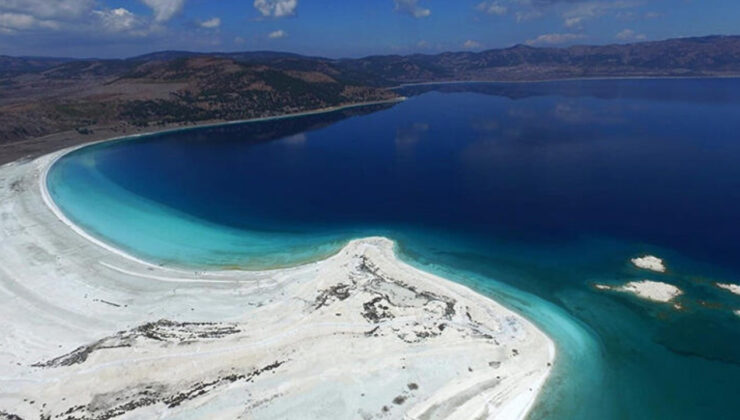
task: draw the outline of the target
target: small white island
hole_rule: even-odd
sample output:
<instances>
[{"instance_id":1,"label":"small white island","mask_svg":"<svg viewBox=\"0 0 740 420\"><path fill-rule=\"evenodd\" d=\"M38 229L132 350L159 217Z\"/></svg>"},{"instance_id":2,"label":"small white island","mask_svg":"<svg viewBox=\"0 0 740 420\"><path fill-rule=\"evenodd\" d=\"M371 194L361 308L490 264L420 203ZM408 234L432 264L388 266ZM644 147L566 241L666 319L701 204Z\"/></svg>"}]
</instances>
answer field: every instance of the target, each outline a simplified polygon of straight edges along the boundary
<instances>
[{"instance_id":1,"label":"small white island","mask_svg":"<svg viewBox=\"0 0 740 420\"><path fill-rule=\"evenodd\" d=\"M734 294L739 295L740 295L740 285L728 283L715 283L717 287L728 291Z\"/></svg>"},{"instance_id":2,"label":"small white island","mask_svg":"<svg viewBox=\"0 0 740 420\"><path fill-rule=\"evenodd\" d=\"M664 273L666 269L665 265L662 259L652 255L647 255L631 259L631 261L636 267L657 272Z\"/></svg>"},{"instance_id":3,"label":"small white island","mask_svg":"<svg viewBox=\"0 0 740 420\"><path fill-rule=\"evenodd\" d=\"M610 290L620 292L626 292L631 293L643 299L663 303L669 303L679 296L683 294L682 290L675 286L667 283L648 280L632 281L620 286L613 286L602 284L596 284L593 286L599 290ZM681 304L675 303L674 308L678 309L682 308Z\"/></svg>"},{"instance_id":4,"label":"small white island","mask_svg":"<svg viewBox=\"0 0 740 420\"><path fill-rule=\"evenodd\" d=\"M633 293L639 297L658 302L667 303L684 293L677 287L668 283L646 280L641 281L635 281L629 282L619 288L618 290Z\"/></svg>"}]
</instances>

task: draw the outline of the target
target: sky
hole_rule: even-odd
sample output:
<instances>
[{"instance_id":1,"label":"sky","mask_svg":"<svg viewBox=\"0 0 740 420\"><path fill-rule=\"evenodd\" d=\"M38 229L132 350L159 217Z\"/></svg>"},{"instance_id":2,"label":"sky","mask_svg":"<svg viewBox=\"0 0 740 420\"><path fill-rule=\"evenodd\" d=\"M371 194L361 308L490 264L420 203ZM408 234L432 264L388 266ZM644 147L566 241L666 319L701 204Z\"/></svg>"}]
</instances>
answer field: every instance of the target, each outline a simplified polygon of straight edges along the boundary
<instances>
[{"instance_id":1,"label":"sky","mask_svg":"<svg viewBox=\"0 0 740 420\"><path fill-rule=\"evenodd\" d=\"M524 44L539 46L623 43L715 34L740 34L740 1L736 0L0 0L0 55L119 58L163 50L225 51L276 50L331 57L357 57L376 54L438 53L443 51L482 50Z\"/></svg>"}]
</instances>

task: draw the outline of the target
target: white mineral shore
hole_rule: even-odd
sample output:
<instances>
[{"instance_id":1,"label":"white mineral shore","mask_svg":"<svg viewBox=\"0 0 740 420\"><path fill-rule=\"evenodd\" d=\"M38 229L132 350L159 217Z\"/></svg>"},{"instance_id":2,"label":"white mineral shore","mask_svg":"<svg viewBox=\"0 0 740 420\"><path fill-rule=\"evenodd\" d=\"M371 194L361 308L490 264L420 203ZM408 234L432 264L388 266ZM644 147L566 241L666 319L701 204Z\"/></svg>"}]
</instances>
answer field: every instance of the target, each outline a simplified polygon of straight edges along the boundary
<instances>
[{"instance_id":1,"label":"white mineral shore","mask_svg":"<svg viewBox=\"0 0 740 420\"><path fill-rule=\"evenodd\" d=\"M716 286L723 289L730 291L730 292L735 294L740 295L740 285L727 283L716 283Z\"/></svg>"},{"instance_id":2,"label":"white mineral shore","mask_svg":"<svg viewBox=\"0 0 740 420\"><path fill-rule=\"evenodd\" d=\"M666 269L663 260L655 256L649 255L645 256L631 259L631 261L636 267L662 273L666 271Z\"/></svg>"},{"instance_id":3,"label":"white mineral shore","mask_svg":"<svg viewBox=\"0 0 740 420\"><path fill-rule=\"evenodd\" d=\"M63 151L32 160L0 166L0 340L0 413L27 418L244 418L257 419L348 418L463 419L482 418L525 418L550 371L556 352L552 341L532 324L494 301L460 285L416 269L394 257L393 242L380 237L352 241L338 253L323 261L281 270L196 272L154 265L133 259L84 236L49 205L43 182L49 166Z\"/></svg>"}]
</instances>

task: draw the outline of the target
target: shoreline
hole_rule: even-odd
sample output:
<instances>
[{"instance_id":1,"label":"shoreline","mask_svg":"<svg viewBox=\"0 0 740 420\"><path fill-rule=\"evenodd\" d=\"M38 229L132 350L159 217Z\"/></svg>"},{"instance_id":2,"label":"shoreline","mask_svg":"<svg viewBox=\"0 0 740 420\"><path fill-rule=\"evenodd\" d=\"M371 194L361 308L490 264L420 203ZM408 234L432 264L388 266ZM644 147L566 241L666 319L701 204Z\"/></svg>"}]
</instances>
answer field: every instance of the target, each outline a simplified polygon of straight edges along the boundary
<instances>
[{"instance_id":1,"label":"shoreline","mask_svg":"<svg viewBox=\"0 0 740 420\"><path fill-rule=\"evenodd\" d=\"M734 79L740 79L740 74L736 75L706 76L621 76L589 77L575 77L555 78L528 80L459 80L439 81L425 82L405 83L387 89L394 90L408 87L423 86L446 85L479 84L529 84L559 82L578 81L639 80L681 80Z\"/></svg>"},{"instance_id":2,"label":"shoreline","mask_svg":"<svg viewBox=\"0 0 740 420\"><path fill-rule=\"evenodd\" d=\"M59 220L79 235L91 242L105 249L110 252L143 265L162 268L157 264L138 257L111 245L91 235L71 221L59 208L51 197L47 181L49 171L57 161L66 155L80 149L108 142L140 138L144 137L190 130L223 126L254 123L329 113L343 110L376 105L399 103L405 101L406 97L402 96L394 99L351 104L275 116L250 119L229 121L221 123L210 123L185 127L170 128L151 132L120 136L88 142L60 149L46 154L52 158L42 169L41 178L39 185L41 196L45 204ZM187 271L180 266L181 270L170 268L177 271Z\"/></svg>"},{"instance_id":3,"label":"shoreline","mask_svg":"<svg viewBox=\"0 0 740 420\"><path fill-rule=\"evenodd\" d=\"M244 124L323 114L369 106L399 103L409 99L403 96L385 100L353 103L331 107L308 110L265 117L260 117L236 120L220 121L208 120L194 123L190 125L175 125L168 127L159 128L149 131L134 132L126 134L116 135L109 133L110 127L106 127L102 129L103 134L102 138L90 138L73 130L53 133L38 137L34 137L2 145L0 149L0 168L4 165L28 158L33 159L40 157L46 154L68 149L72 150L94 144L130 138L137 138L168 133L206 128ZM18 155L13 160L5 161L2 157L2 148L22 147L33 143L40 143L41 147L37 154L29 153ZM55 142L64 144L55 146Z\"/></svg>"},{"instance_id":4,"label":"shoreline","mask_svg":"<svg viewBox=\"0 0 740 420\"><path fill-rule=\"evenodd\" d=\"M103 331L113 332L129 329L145 321L151 322L157 319L174 319L178 322L215 322L219 324L237 319L237 325L248 321L243 314L234 313L235 307L243 306L244 293L239 292L241 298L235 300L229 290L249 289L250 299L260 300L268 308L274 308L281 314L292 313L287 308L296 305L281 297L287 288L294 291L286 296L303 296L307 291L320 292L319 296L336 287L321 288L314 283L322 284L328 281L340 282L345 276L346 266L351 265L362 274L367 261L382 269L382 289L387 295L389 287L394 290L401 284L414 285L412 290L425 289L439 289L441 302L445 302L445 296L455 296L455 311L459 312L465 306L476 317L487 317L490 321L482 323L476 319L475 327L463 318L447 318L446 311L439 313L429 311L429 303L417 307L413 305L396 307L392 305L390 311L405 311L413 309L417 315L407 318L411 314L395 316L386 321L378 321L376 329L388 330L388 336L382 335L383 341L393 339L382 346L379 354L370 360L381 362L391 357L390 350L384 350L388 346L400 346L393 334L403 338L415 333L419 340L430 340L426 335L432 333L431 337L445 337L449 328L418 333L417 320L410 324L405 319L421 319L421 325L427 325L429 318L448 324L461 336L457 337L439 338L448 341L447 345L431 343L413 345L414 351L407 357L411 357L423 348L429 350L433 366L445 366L460 358L460 350L449 353L450 360L440 359L446 348L454 349L462 346L470 349L463 352L472 360L467 362L479 367L467 374L456 373L454 380L441 383L438 388L426 390L423 398L419 395L422 391L411 390L412 386L399 397L399 401L419 399L407 412L414 412L420 415L438 412L451 397L459 398L474 389L478 389L452 410L457 414L461 411L469 414L482 412L516 418L525 418L536 402L551 372L556 355L556 348L552 340L530 322L490 298L476 293L464 286L409 266L395 256L393 243L386 238L371 238L352 240L336 254L322 260L285 269L254 271L239 270L194 272L159 266L132 256L90 236L65 217L54 203L46 187L46 176L50 167L63 155L79 148L114 139L108 139L60 150L29 162L17 162L0 167L0 178L7 185L0 185L0 194L6 207L3 211L3 216L10 213L22 223L12 227L21 232L9 237L0 248L2 259L12 262L12 266L0 271L0 286L7 283L19 285L28 282L37 284L39 290L64 288L73 284L84 285L84 289L101 296L95 298L95 309L90 313L90 302L81 302L80 296L64 296L79 294L78 287L68 287L56 294L35 295L35 300L55 299L55 306L64 307L64 312L73 312L84 318L94 317L94 324L104 324L98 328L93 328L85 322L83 330L64 338L60 332L50 334L54 339L72 342L60 345L68 351L106 336ZM87 368L88 361L81 364L85 372L96 371L113 363L121 366L140 365L139 359L126 359L134 355L122 351L103 351L91 362L98 367ZM9 375L12 387L14 374L18 381L25 383L31 378L43 384L47 379L43 376L52 370L27 369L30 360L12 369L14 373ZM46 325L37 327L20 327L29 321L21 321L24 311L20 310L20 315L5 316L11 323L12 334L2 338L9 345L11 337L34 335L34 330L40 328L47 330L52 327ZM141 297L141 292L153 289L160 291L151 295L152 301L157 303L147 311L138 310L117 320L112 314L123 310L129 312L128 307L142 306L137 302ZM133 346L134 354L154 354L166 364L175 356L149 342L142 344L137 341ZM53 346L42 346L42 349L29 349L30 357L36 356L36 364L42 359L58 360L62 351ZM37 261L37 253L24 250L19 243L25 235L48 255L57 255L56 261ZM432 381L437 372L432 372L426 367L430 361L413 368L409 366L402 367ZM197 340L198 350L185 357L196 358L208 357L202 354L199 346L212 347L214 352L219 353L223 346L214 343ZM333 310L345 316L358 318L354 311L345 311L341 297L334 296ZM376 293L377 279L358 288L358 297ZM493 328L489 334L496 338L495 343L476 337L476 328ZM349 328L354 331L362 317L348 326L333 327L324 320L315 325L320 329ZM297 341L283 338L284 345L292 351L301 351L303 344L296 348L296 343L303 343L306 338ZM376 340L377 333L369 337L366 331L356 337L348 340L364 342ZM287 330L282 335L307 335L312 328ZM291 373L298 377L286 376L287 385L308 380L298 373ZM491 373L476 373L486 365L495 366L496 380L492 381ZM316 346L326 346L334 333L326 334L322 339L311 342ZM519 343L513 353L496 350L498 346L508 347L508 342ZM33 386L28 385L28 397L43 400L42 396L49 395L47 390L38 395L34 394ZM207 309L197 309L203 301L209 301L221 310ZM275 328L263 333L268 341L276 340L272 336L282 328ZM496 332L499 327L512 322L518 326L511 332L506 332L508 327ZM172 299L183 299L183 293L190 304L186 305L170 303ZM64 368L65 376L78 377L75 368ZM397 299L407 299L408 292L392 291ZM242 345L236 333L231 349L240 349ZM500 361L495 364L486 361L493 354L499 354ZM258 306L250 318L270 310ZM368 364L364 362L354 361L346 366L350 369L355 369L363 363ZM82 385L81 394L75 398L83 398L91 392ZM59 277L52 285L43 280L46 276ZM74 318L64 315L62 324L75 323ZM310 316L325 317L334 315L313 311ZM0 394L0 408L8 407L4 396ZM20 191L14 191L12 186L24 179ZM151 376L157 373L144 370L136 375ZM515 373L523 369L535 369L526 374ZM26 299L22 293L15 298L23 303ZM14 354L14 357L29 358L28 354ZM41 305L41 320L45 313L46 305ZM160 324L156 328L169 328L170 324ZM61 250L74 249L71 256ZM328 272L326 276L316 276L316 272ZM194 328L189 324L181 324L180 328ZM165 301L160 300L170 293L175 293ZM32 272L47 273L42 276L34 276ZM395 409L393 404L402 406L394 401L388 410ZM356 271L351 271L350 278L358 275ZM378 276L371 271L362 275ZM164 304L171 309L162 310L160 306ZM25 205L13 206L15 200ZM368 300L361 305L367 310ZM407 347L403 346L392 352L401 351ZM5 310L15 314L12 307ZM305 317L305 314L298 313L294 316ZM38 208L38 202L43 203L42 209ZM278 295L274 294L275 290L283 291ZM127 290L133 288L124 294L119 289ZM7 358L0 354L0 361ZM472 307L480 308L474 313ZM23 222L24 217L32 220ZM535 367L532 360L538 360ZM0 377L0 383L7 380ZM116 284L115 288L105 287ZM502 377L503 372L511 373ZM89 300L85 293L84 301ZM122 136L133 138L141 136ZM299 367L299 372L306 367ZM307 302L311 296L306 295ZM21 326L12 323L17 321ZM4 237L8 234L0 232ZM118 326L112 328L111 323ZM186 309L191 305L190 312ZM207 290L207 296L202 295ZM362 329L368 329L372 324ZM29 411L23 411L27 416ZM390 273L386 280L386 273Z\"/></svg>"}]
</instances>

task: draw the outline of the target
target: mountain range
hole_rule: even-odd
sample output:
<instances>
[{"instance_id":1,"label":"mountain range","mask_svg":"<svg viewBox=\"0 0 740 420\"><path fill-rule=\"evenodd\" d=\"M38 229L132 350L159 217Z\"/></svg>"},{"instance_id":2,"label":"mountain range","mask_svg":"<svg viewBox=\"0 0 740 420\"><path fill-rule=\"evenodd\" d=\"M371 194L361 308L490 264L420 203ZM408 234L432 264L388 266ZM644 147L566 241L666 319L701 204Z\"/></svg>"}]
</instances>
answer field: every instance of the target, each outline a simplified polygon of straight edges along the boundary
<instances>
[{"instance_id":1,"label":"mountain range","mask_svg":"<svg viewBox=\"0 0 740 420\"><path fill-rule=\"evenodd\" d=\"M381 55L360 58L336 59L270 51L209 53L181 51L164 51L123 59L89 59L0 56L0 145L70 130L84 136L104 128L122 132L167 126L254 118L362 102L391 99L398 95L390 88L403 84L449 81L533 81L555 79L629 77L727 77L740 75L740 36L710 36L630 44L547 48L523 45L477 52L449 52L437 54Z\"/></svg>"}]
</instances>

